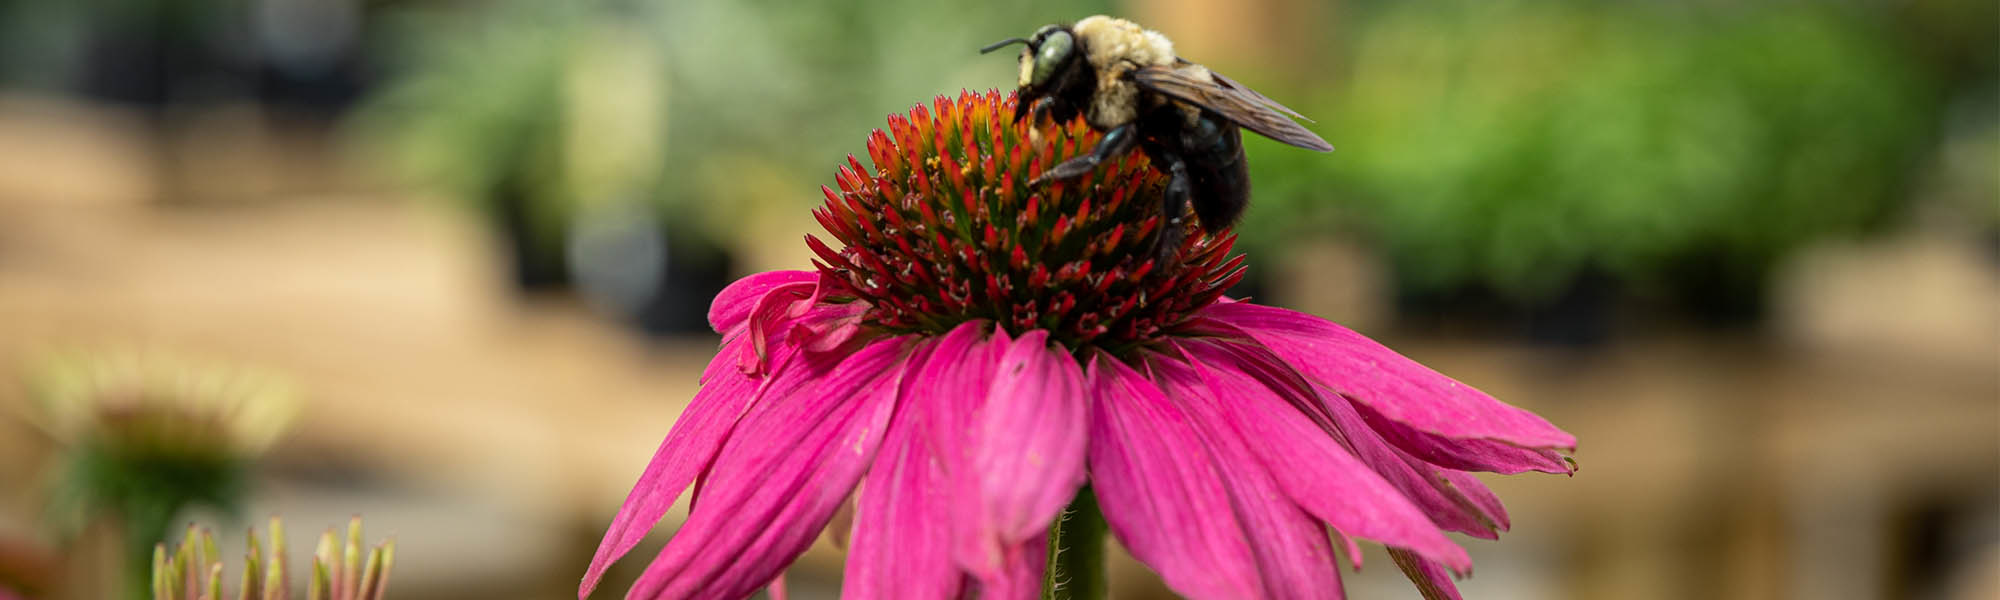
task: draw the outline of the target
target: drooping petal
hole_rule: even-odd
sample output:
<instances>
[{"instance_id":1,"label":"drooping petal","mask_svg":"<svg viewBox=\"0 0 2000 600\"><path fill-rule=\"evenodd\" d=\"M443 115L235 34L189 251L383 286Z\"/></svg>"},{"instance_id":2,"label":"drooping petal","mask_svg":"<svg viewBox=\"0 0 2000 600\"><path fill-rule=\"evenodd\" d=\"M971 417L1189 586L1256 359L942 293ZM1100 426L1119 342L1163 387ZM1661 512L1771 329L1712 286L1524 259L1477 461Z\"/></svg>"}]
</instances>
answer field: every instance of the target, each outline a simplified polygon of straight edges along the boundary
<instances>
[{"instance_id":1,"label":"drooping petal","mask_svg":"<svg viewBox=\"0 0 2000 600\"><path fill-rule=\"evenodd\" d=\"M747 321L752 310L760 300L774 289L785 285L815 282L820 276L818 272L781 270L758 273L739 279L723 289L713 300L708 316L712 328L719 333L726 333Z\"/></svg>"},{"instance_id":2,"label":"drooping petal","mask_svg":"<svg viewBox=\"0 0 2000 600\"><path fill-rule=\"evenodd\" d=\"M1470 569L1470 559L1464 550L1452 542L1407 498L1296 407L1314 402L1312 398L1288 400L1268 384L1247 374L1235 355L1214 344L1202 341L1184 341L1177 343L1208 393L1188 393L1192 415L1203 422L1219 424L1241 439L1255 441L1245 445L1290 498L1309 513L1343 533L1413 550L1461 570Z\"/></svg>"},{"instance_id":3,"label":"drooping petal","mask_svg":"<svg viewBox=\"0 0 2000 600\"><path fill-rule=\"evenodd\" d=\"M773 287L755 302L745 323L755 361L738 361L745 373L755 375L763 373L768 365L772 345L776 342L782 342L794 324L793 310L812 296L816 287L816 283L793 283Z\"/></svg>"},{"instance_id":4,"label":"drooping petal","mask_svg":"<svg viewBox=\"0 0 2000 600\"><path fill-rule=\"evenodd\" d=\"M1425 559L1407 550L1390 547L1389 552L1392 559L1418 589L1425 600L1462 600L1450 575L1445 568L1434 562Z\"/></svg>"},{"instance_id":5,"label":"drooping petal","mask_svg":"<svg viewBox=\"0 0 2000 600\"><path fill-rule=\"evenodd\" d=\"M744 375L736 368L737 357L747 351L747 341L739 337L725 343L702 375L702 386L666 436L609 527L580 585L579 597L589 596L606 569L639 542L657 523L692 480L708 465L739 416L755 394L759 381Z\"/></svg>"},{"instance_id":6,"label":"drooping petal","mask_svg":"<svg viewBox=\"0 0 2000 600\"><path fill-rule=\"evenodd\" d=\"M1045 531L1020 542L1011 544L1001 550L997 574L982 578L978 582L981 598L1000 600L1033 600L1040 597L1047 561L1047 535Z\"/></svg>"},{"instance_id":7,"label":"drooping petal","mask_svg":"<svg viewBox=\"0 0 2000 600\"><path fill-rule=\"evenodd\" d=\"M1505 515L1492 515L1448 483L1445 473L1455 472L1416 459L1386 441L1361 419L1354 404L1329 390L1320 389L1323 405L1333 421L1333 431L1354 454L1408 498L1440 528L1486 539L1496 539L1498 532L1505 529Z\"/></svg>"},{"instance_id":8,"label":"drooping petal","mask_svg":"<svg viewBox=\"0 0 2000 600\"><path fill-rule=\"evenodd\" d=\"M1342 326L1304 313L1244 302L1217 303L1202 310L1203 316L1239 328L1295 366L1318 383L1370 406L1383 416L1424 432L1455 439L1487 439L1529 448L1574 448L1576 439L1533 413L1501 402L1476 389L1446 377Z\"/></svg>"},{"instance_id":9,"label":"drooping petal","mask_svg":"<svg viewBox=\"0 0 2000 600\"><path fill-rule=\"evenodd\" d=\"M1154 383L1118 360L1101 357L1091 361L1088 379L1093 402L1089 456L1091 481L1111 533L1139 560L1156 571L1173 591L1190 598L1253 598L1265 596L1248 537L1236 520L1229 495L1208 451L1188 415L1174 405Z\"/></svg>"},{"instance_id":10,"label":"drooping petal","mask_svg":"<svg viewBox=\"0 0 2000 600\"><path fill-rule=\"evenodd\" d=\"M1380 433L1369 428L1357 414L1363 407L1347 398L1305 379L1276 354L1248 339L1241 329L1227 326L1221 337L1244 341L1209 344L1232 360L1230 364L1282 396L1408 498L1439 527L1491 540L1507 528L1507 516L1496 498L1470 475L1421 461L1382 438ZM1349 557L1358 563L1359 555Z\"/></svg>"},{"instance_id":11,"label":"drooping petal","mask_svg":"<svg viewBox=\"0 0 2000 600\"><path fill-rule=\"evenodd\" d=\"M1481 471L1509 474L1534 471L1556 474L1571 474L1574 470L1573 464L1554 450L1538 448L1526 448L1484 439L1454 439L1424 432L1384 416L1371 405L1358 402L1354 405L1368 424L1392 444L1415 457L1437 466L1463 471Z\"/></svg>"},{"instance_id":12,"label":"drooping petal","mask_svg":"<svg viewBox=\"0 0 2000 600\"><path fill-rule=\"evenodd\" d=\"M1033 330L1016 339L1001 356L984 404L974 413L969 444L972 473L978 478L978 496L974 499L982 508L982 532L972 555L964 557L976 573L987 577L995 572L1004 549L1040 535L1075 494L1085 479L1084 459L1088 438L1088 409L1081 370L1067 351L1049 345L1047 331Z\"/></svg>"},{"instance_id":13,"label":"drooping petal","mask_svg":"<svg viewBox=\"0 0 2000 600\"><path fill-rule=\"evenodd\" d=\"M1223 415L1216 405L1224 401L1198 377L1193 367L1174 358L1155 356L1147 362L1160 389L1192 419L1204 445L1209 448L1230 500L1232 511L1250 544L1268 598L1342 598L1343 594L1334 554L1326 529L1282 490L1271 469L1261 462L1251 446L1267 441L1248 439L1222 420Z\"/></svg>"},{"instance_id":14,"label":"drooping petal","mask_svg":"<svg viewBox=\"0 0 2000 600\"><path fill-rule=\"evenodd\" d=\"M923 377L936 359L961 360L967 336L949 337L928 344L929 354L911 358L902 382L903 397L886 439L860 490L841 596L851 598L902 598L925 600L959 597L965 578L953 559L950 515L944 467L926 438L938 401L933 384ZM942 353L935 351L945 345L953 346Z\"/></svg>"},{"instance_id":15,"label":"drooping petal","mask_svg":"<svg viewBox=\"0 0 2000 600\"><path fill-rule=\"evenodd\" d=\"M629 592L630 598L742 598L773 579L810 544L871 463L893 412L898 384L910 343L906 337L875 341L847 358L804 354L777 375L750 406L714 460L699 501L686 522Z\"/></svg>"},{"instance_id":16,"label":"drooping petal","mask_svg":"<svg viewBox=\"0 0 2000 600\"><path fill-rule=\"evenodd\" d=\"M1510 518L1498 497L1481 481L1470 473L1448 469L1438 468L1439 473L1444 483L1443 489L1449 495L1461 499L1460 505L1465 507L1468 511L1482 516L1484 520L1494 523L1494 528L1498 531L1507 531L1511 528Z\"/></svg>"},{"instance_id":17,"label":"drooping petal","mask_svg":"<svg viewBox=\"0 0 2000 600\"><path fill-rule=\"evenodd\" d=\"M1345 534L1338 530L1329 528L1329 532L1335 543L1336 549L1342 553L1348 560L1352 568L1359 571L1362 566L1361 550L1353 537Z\"/></svg>"}]
</instances>

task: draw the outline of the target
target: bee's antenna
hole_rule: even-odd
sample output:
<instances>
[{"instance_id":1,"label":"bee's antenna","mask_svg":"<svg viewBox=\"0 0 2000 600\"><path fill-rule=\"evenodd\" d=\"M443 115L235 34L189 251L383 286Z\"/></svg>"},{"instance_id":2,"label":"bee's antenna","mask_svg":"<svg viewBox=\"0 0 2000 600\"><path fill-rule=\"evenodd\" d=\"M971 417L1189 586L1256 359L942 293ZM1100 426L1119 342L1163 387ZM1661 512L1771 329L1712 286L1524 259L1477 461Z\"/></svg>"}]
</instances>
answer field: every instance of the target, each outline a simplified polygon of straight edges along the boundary
<instances>
[{"instance_id":1,"label":"bee's antenna","mask_svg":"<svg viewBox=\"0 0 2000 600\"><path fill-rule=\"evenodd\" d=\"M1028 44L1028 40L1023 38L1015 37L995 42L980 49L980 54L986 54L996 50L1015 43Z\"/></svg>"}]
</instances>

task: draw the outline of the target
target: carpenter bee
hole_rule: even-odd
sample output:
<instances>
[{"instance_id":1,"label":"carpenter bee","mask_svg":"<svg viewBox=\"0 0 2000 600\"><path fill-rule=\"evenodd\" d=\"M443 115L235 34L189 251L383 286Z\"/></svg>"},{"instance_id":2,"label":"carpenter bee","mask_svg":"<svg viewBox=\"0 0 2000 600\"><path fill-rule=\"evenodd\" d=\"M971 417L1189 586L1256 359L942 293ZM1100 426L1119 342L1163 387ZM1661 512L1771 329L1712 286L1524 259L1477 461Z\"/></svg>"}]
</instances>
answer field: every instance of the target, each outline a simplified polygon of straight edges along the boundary
<instances>
[{"instance_id":1,"label":"carpenter bee","mask_svg":"<svg viewBox=\"0 0 2000 600\"><path fill-rule=\"evenodd\" d=\"M1079 177L1138 146L1156 167L1169 175L1163 209L1167 225L1156 239L1157 253L1164 258L1179 248L1185 234L1184 219L1190 204L1204 231L1213 234L1234 224L1248 205L1250 186L1239 126L1290 145L1325 152L1333 147L1286 116L1305 117L1231 79L1177 56L1167 37L1123 19L1099 15L1085 18L1072 25L1046 25L1027 38L1009 38L981 48L982 55L1015 43L1022 44L1016 122L1032 113L1037 120L1065 123L1079 115L1104 136L1092 151L1054 166L1034 182Z\"/></svg>"}]
</instances>

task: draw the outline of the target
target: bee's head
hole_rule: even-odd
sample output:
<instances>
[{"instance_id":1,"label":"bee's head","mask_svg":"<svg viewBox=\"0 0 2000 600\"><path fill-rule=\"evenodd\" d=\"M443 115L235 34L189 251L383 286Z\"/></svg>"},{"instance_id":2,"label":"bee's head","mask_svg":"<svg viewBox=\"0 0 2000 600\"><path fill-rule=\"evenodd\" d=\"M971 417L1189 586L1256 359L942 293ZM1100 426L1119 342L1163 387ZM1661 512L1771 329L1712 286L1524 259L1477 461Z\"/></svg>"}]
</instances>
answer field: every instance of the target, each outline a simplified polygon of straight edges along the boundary
<instances>
[{"instance_id":1,"label":"bee's head","mask_svg":"<svg viewBox=\"0 0 2000 600\"><path fill-rule=\"evenodd\" d=\"M1062 97L1078 93L1086 97L1095 83L1086 80L1092 79L1081 48L1073 32L1067 27L1060 25L1048 25L1039 29L1030 38L1009 38L984 47L980 51L985 54L1018 42L1026 46L1020 56L1019 103L1024 109L1017 113L1017 119L1028 112L1025 108L1046 96Z\"/></svg>"}]
</instances>

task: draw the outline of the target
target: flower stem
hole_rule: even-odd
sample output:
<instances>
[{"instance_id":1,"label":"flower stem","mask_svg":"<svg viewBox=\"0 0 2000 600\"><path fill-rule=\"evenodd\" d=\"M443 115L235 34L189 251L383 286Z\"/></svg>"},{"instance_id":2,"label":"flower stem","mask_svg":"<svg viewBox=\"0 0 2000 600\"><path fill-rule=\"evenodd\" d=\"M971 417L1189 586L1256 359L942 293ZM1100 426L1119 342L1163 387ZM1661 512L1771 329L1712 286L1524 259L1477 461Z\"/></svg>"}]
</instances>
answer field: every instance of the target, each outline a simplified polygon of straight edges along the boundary
<instances>
[{"instance_id":1,"label":"flower stem","mask_svg":"<svg viewBox=\"0 0 2000 600\"><path fill-rule=\"evenodd\" d=\"M1100 600L1106 597L1105 544L1106 525L1091 488L1085 485L1065 509L1051 530L1049 536L1048 562L1043 585L1042 600Z\"/></svg>"}]
</instances>

